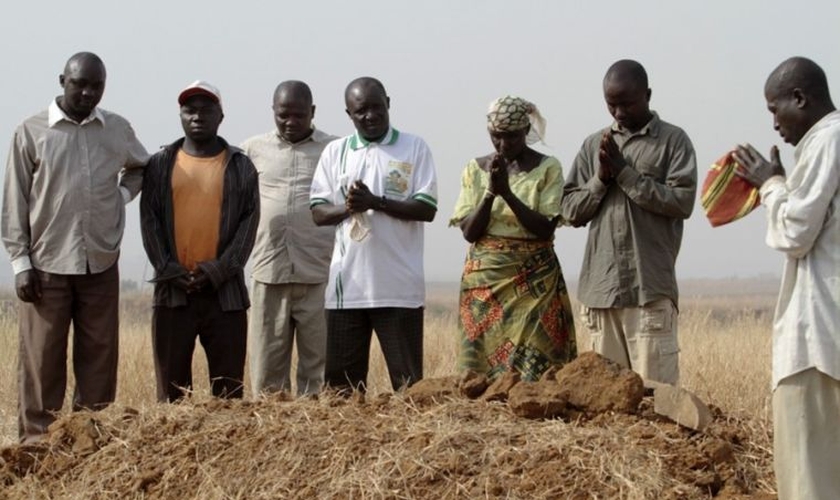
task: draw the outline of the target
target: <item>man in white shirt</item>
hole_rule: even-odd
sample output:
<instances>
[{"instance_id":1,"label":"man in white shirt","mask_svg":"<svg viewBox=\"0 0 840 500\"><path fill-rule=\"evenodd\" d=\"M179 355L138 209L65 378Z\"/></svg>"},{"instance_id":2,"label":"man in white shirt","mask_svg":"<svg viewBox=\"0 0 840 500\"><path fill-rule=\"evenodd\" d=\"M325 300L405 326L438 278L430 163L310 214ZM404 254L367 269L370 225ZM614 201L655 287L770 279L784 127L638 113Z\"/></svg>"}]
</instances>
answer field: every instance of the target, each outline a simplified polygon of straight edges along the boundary
<instances>
[{"instance_id":1,"label":"man in white shirt","mask_svg":"<svg viewBox=\"0 0 840 500\"><path fill-rule=\"evenodd\" d=\"M354 134L330 143L321 156L312 185L310 207L316 225L336 225L335 242L326 294L327 324L327 357L324 383L338 391L365 390L372 330L376 332L388 369L392 386L395 390L412 384L422 378L424 282L423 259L424 222L432 222L437 211L437 188L435 168L430 150L421 138L395 130L389 123L389 99L382 84L374 78L364 77L352 81L345 90L346 111L357 129Z\"/></svg>"},{"instance_id":2,"label":"man in white shirt","mask_svg":"<svg viewBox=\"0 0 840 500\"><path fill-rule=\"evenodd\" d=\"M745 168L741 176L760 189L761 200L767 211L768 226L766 241L769 246L785 253L786 259L774 323L773 352L773 374L774 456L779 499L838 499L840 495L840 435L836 427L840 417L840 114L832 103L825 74L819 66L809 59L796 56L785 61L770 74L765 85L766 106L774 118L774 127L787 142L795 146L794 156L796 163L790 175L786 175L775 146L770 150L770 161L766 160L750 145L738 146L735 158Z\"/></svg>"}]
</instances>

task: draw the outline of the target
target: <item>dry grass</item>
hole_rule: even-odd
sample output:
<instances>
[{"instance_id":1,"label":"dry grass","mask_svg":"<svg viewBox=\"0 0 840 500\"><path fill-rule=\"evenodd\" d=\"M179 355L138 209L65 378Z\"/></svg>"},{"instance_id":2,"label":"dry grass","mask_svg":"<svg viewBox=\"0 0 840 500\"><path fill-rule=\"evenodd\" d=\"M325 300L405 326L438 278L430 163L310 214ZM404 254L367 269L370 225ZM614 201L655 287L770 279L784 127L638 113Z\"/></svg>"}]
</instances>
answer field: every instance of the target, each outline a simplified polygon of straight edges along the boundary
<instances>
[{"instance_id":1,"label":"dry grass","mask_svg":"<svg viewBox=\"0 0 840 500\"><path fill-rule=\"evenodd\" d=\"M502 404L458 399L422 407L408 400L383 394L364 401L325 396L314 401L273 398L252 402L219 401L199 396L194 403L151 407L141 412L116 406L97 414L78 414L60 421L44 449L31 448L27 451L38 458L37 472L9 482L9 498L135 499L326 499L505 498L524 499L587 498L616 499L708 499L712 490L729 499L741 491L767 489L766 453L757 465L743 458L713 462L709 449L724 449L736 441L739 458L758 451L740 426L718 424L707 434L697 435L670 423L619 414L603 415L591 422L524 421ZM714 486L723 477L727 487Z\"/></svg>"},{"instance_id":2,"label":"dry grass","mask_svg":"<svg viewBox=\"0 0 840 500\"><path fill-rule=\"evenodd\" d=\"M67 463L51 463L50 477L29 477L15 484L15 498L327 498L707 498L675 470L685 469L681 456L702 455L703 439L671 424L606 415L595 426L557 421L521 421L503 406L462 400L422 409L401 398L375 395L391 389L377 344L371 349L370 396L366 404L327 397L314 401L219 402L210 398L202 349L196 348L194 404L164 405L154 404L154 376L150 350L150 302L146 296L130 296L123 299L120 372L117 405L103 413L66 420L64 426L89 426L97 448L95 461L81 459L78 450L61 451L68 441L57 431L52 456L69 456ZM680 324L682 384L722 411L717 433L737 445L738 457L731 471L744 491L773 491L770 467L769 396L772 292L724 297L699 294L682 300ZM455 366L457 289L453 286L434 286L429 289L426 320L425 373L428 378L452 375ZM9 308L0 319L0 388L6 396L0 403L0 447L16 440L16 320ZM578 344L581 351L588 348L588 338L579 325ZM86 431L69 429L65 435Z\"/></svg>"},{"instance_id":3,"label":"dry grass","mask_svg":"<svg viewBox=\"0 0 840 500\"><path fill-rule=\"evenodd\" d=\"M731 413L769 421L771 320L774 297L771 293L760 294L727 296L697 295L683 299L681 304L680 331L682 385L695 392L706 401ZM123 298L121 314L121 337L118 403L139 409L155 404L154 371L151 354L151 337L149 324L151 315L150 299L142 295L130 295ZM429 378L454 374L457 349L457 287L453 285L434 285L429 288L425 329L425 375ZM0 389L6 396L0 402L0 445L12 443L16 439L17 349L17 325L13 307L5 307L0 319ZM378 345L374 342L371 355L370 392L375 393L391 390L386 370ZM206 364L202 349L198 345L194 361L195 392L209 393ZM588 335L578 323L578 346L581 351L589 349Z\"/></svg>"}]
</instances>

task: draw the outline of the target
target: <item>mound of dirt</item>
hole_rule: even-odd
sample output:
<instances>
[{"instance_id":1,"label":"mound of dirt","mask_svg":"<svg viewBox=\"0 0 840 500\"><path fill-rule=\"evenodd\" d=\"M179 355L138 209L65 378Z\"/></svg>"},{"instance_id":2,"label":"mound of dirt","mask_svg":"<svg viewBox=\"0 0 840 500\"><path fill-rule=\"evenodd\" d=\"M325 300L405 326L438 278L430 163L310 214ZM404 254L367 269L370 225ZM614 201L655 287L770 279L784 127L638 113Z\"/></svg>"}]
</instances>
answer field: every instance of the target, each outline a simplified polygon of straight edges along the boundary
<instances>
[{"instance_id":1,"label":"mound of dirt","mask_svg":"<svg viewBox=\"0 0 840 500\"><path fill-rule=\"evenodd\" d=\"M582 417L589 417L606 412L636 413L644 394L643 380L635 373L620 366L593 352L587 352L560 369L555 367L545 373L539 382L521 382L518 373L506 373L492 383L482 374L468 373L461 377L448 377L422 380L407 390L406 395L417 404L437 403L459 395L474 399L481 398L487 401L506 401L515 414L527 418L562 418L567 420Z\"/></svg>"},{"instance_id":2,"label":"mound of dirt","mask_svg":"<svg viewBox=\"0 0 840 500\"><path fill-rule=\"evenodd\" d=\"M693 431L662 418L653 411L653 401L631 375L594 357L582 356L580 362L528 384L510 375L491 384L477 375L424 380L403 394L344 398L326 394L316 399L291 400L283 395L254 402L213 400L154 406L140 411L115 406L98 413L75 413L56 421L43 444L11 447L0 450L0 498L288 499L407 498L649 499L740 498L770 499L773 482L768 432L752 422L728 418L713 408L714 419L704 432Z\"/></svg>"}]
</instances>

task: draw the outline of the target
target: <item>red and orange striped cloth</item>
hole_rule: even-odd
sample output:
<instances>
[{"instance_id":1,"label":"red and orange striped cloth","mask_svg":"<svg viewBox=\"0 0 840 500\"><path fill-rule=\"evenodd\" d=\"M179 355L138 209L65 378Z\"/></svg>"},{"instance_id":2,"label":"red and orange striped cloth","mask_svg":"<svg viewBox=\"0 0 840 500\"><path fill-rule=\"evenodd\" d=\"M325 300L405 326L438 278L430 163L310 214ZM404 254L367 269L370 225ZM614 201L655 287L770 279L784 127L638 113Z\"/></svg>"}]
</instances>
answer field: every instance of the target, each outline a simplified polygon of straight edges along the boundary
<instances>
[{"instance_id":1,"label":"red and orange striped cloth","mask_svg":"<svg viewBox=\"0 0 840 500\"><path fill-rule=\"evenodd\" d=\"M758 190L749 183L736 175L736 170L740 167L734 156L734 151L730 151L712 165L704 181L701 193L701 204L712 226L719 226L733 221L743 217L752 211L761 202Z\"/></svg>"}]
</instances>

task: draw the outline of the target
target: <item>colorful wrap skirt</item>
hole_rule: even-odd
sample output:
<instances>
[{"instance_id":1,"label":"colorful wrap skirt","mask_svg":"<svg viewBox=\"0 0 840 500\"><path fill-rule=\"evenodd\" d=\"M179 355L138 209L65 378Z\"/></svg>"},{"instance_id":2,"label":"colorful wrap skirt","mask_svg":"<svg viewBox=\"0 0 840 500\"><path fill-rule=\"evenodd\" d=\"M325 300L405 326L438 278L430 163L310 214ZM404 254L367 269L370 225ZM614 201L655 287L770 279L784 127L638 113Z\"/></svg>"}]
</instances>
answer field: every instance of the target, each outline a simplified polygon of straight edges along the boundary
<instances>
[{"instance_id":1,"label":"colorful wrap skirt","mask_svg":"<svg viewBox=\"0 0 840 500\"><path fill-rule=\"evenodd\" d=\"M552 242L492 237L485 237L470 246L461 280L459 325L460 347L458 362L459 370L483 373L492 379L507 371L518 372L523 380L536 381L551 365L563 365L577 356L574 322L568 292Z\"/></svg>"}]
</instances>

